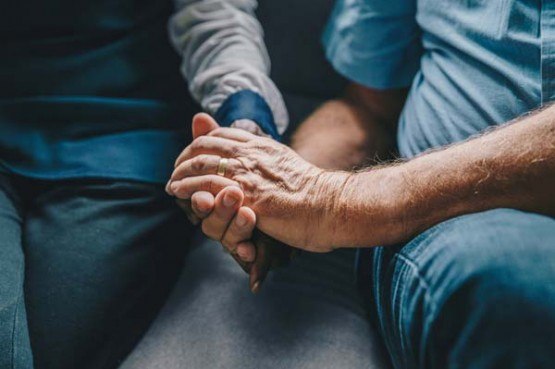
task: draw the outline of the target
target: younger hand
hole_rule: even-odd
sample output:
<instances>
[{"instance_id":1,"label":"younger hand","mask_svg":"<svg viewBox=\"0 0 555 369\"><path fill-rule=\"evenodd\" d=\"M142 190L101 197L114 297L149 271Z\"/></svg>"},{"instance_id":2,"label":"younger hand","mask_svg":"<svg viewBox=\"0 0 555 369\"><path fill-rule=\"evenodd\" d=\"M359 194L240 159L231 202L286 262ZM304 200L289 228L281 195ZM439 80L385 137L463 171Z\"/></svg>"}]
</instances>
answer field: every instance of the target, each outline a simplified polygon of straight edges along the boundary
<instances>
[{"instance_id":1,"label":"younger hand","mask_svg":"<svg viewBox=\"0 0 555 369\"><path fill-rule=\"evenodd\" d=\"M243 202L244 196L241 190L236 187L227 187L220 192L216 196L213 212L202 221L202 229L204 234L213 239L220 241L224 247L228 251L250 276L250 287L253 292L257 293L267 274L272 269L284 265L292 258L294 249L276 240L256 229L256 215L250 208L237 205ZM200 205L193 199L191 207L196 208Z\"/></svg>"}]
</instances>

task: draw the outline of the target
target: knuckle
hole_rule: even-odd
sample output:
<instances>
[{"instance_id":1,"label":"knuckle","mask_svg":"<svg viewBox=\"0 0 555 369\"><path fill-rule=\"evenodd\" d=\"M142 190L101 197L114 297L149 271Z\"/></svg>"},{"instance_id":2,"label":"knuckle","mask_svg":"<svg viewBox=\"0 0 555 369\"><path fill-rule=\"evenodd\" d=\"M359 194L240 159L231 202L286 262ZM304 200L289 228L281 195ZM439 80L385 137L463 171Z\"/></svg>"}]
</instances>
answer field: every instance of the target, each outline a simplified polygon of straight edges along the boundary
<instances>
[{"instance_id":1,"label":"knuckle","mask_svg":"<svg viewBox=\"0 0 555 369\"><path fill-rule=\"evenodd\" d=\"M189 157L195 155L195 153L199 151L203 147L202 142L204 136L201 136L193 141L190 145L189 147L189 151L188 155Z\"/></svg>"},{"instance_id":2,"label":"knuckle","mask_svg":"<svg viewBox=\"0 0 555 369\"><path fill-rule=\"evenodd\" d=\"M192 161L191 166L193 171L196 172L202 172L205 168L205 157L204 159L202 155L197 157Z\"/></svg>"},{"instance_id":3,"label":"knuckle","mask_svg":"<svg viewBox=\"0 0 555 369\"><path fill-rule=\"evenodd\" d=\"M241 147L238 145L232 145L228 148L228 152L231 157L240 157L241 155Z\"/></svg>"},{"instance_id":4,"label":"knuckle","mask_svg":"<svg viewBox=\"0 0 555 369\"><path fill-rule=\"evenodd\" d=\"M200 187L201 191L204 191L212 193L212 191L214 187L213 179L211 178L204 180L201 183Z\"/></svg>"},{"instance_id":5,"label":"knuckle","mask_svg":"<svg viewBox=\"0 0 555 369\"><path fill-rule=\"evenodd\" d=\"M197 145L199 148L204 147L206 147L209 141L209 140L208 136L200 136L195 140Z\"/></svg>"},{"instance_id":6,"label":"knuckle","mask_svg":"<svg viewBox=\"0 0 555 369\"><path fill-rule=\"evenodd\" d=\"M227 169L228 174L231 178L235 178L236 177L245 171L243 165L239 160L235 159L231 159L229 162L228 167L228 171Z\"/></svg>"}]
</instances>

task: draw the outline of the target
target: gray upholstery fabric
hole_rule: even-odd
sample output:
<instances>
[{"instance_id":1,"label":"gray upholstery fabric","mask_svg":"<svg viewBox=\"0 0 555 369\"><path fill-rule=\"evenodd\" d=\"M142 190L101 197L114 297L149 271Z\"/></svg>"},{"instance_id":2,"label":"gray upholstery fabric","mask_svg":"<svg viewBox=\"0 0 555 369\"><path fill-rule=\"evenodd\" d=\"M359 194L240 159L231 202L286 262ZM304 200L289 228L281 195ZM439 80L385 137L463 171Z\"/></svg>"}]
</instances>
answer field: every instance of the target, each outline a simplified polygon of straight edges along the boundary
<instances>
[{"instance_id":1,"label":"gray upholstery fabric","mask_svg":"<svg viewBox=\"0 0 555 369\"><path fill-rule=\"evenodd\" d=\"M227 369L290 368L315 369L388 368L383 359L381 346L368 321L354 283L354 251L341 251L325 255L303 254L289 266L271 274L259 295L252 295L248 290L247 278L218 244L200 241L189 255L182 276L167 304L142 341L120 369L223 368ZM291 116L291 132L300 120L326 99L338 95L346 82L333 71L324 58L320 40L322 29L334 0L260 0L259 17L264 27L273 67L272 76L283 94Z\"/></svg>"},{"instance_id":2,"label":"gray upholstery fabric","mask_svg":"<svg viewBox=\"0 0 555 369\"><path fill-rule=\"evenodd\" d=\"M321 43L321 35L326 21L335 0L259 0L258 17L264 28L266 42L272 63L272 78L276 83L283 95L289 111L291 124L288 131L288 135L295 129L299 122L325 100L338 95L347 82L333 70L330 64L326 61Z\"/></svg>"},{"instance_id":3,"label":"gray upholstery fabric","mask_svg":"<svg viewBox=\"0 0 555 369\"><path fill-rule=\"evenodd\" d=\"M342 88L345 82L332 68L325 60L324 53L321 43L321 34L335 0L259 0L259 6L258 17L264 28L266 42L272 63L272 77L282 92L324 99L335 96Z\"/></svg>"},{"instance_id":4,"label":"gray upholstery fabric","mask_svg":"<svg viewBox=\"0 0 555 369\"><path fill-rule=\"evenodd\" d=\"M385 368L377 340L372 331L353 282L353 251L341 251L330 254L303 254L290 265L271 274L258 295L252 295L247 288L247 277L217 243L210 241L201 243L189 253L183 274L167 304L145 337L120 369L224 368L228 369L289 368L318 369Z\"/></svg>"}]
</instances>

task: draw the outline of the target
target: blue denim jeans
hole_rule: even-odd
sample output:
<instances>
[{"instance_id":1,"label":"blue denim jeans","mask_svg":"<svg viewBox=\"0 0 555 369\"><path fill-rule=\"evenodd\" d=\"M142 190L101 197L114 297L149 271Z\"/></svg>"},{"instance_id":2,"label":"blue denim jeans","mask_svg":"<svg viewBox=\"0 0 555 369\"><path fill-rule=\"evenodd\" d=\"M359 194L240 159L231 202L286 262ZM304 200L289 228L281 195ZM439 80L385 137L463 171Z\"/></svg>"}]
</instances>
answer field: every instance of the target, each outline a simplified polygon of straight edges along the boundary
<instances>
[{"instance_id":1,"label":"blue denim jeans","mask_svg":"<svg viewBox=\"0 0 555 369\"><path fill-rule=\"evenodd\" d=\"M371 308L377 327L381 332L395 368L479 369L494 368L555 368L555 219L549 217L507 209L497 209L490 211L458 217L439 224L421 234L408 243L397 247L377 248L369 255L373 260L361 258L371 272L367 275L371 282Z\"/></svg>"},{"instance_id":2,"label":"blue denim jeans","mask_svg":"<svg viewBox=\"0 0 555 369\"><path fill-rule=\"evenodd\" d=\"M0 369L102 369L116 368L134 346L155 316L165 300L180 272L192 231L191 227L173 201L163 192L163 186L132 182L91 180L73 181L37 181L0 173Z\"/></svg>"}]
</instances>

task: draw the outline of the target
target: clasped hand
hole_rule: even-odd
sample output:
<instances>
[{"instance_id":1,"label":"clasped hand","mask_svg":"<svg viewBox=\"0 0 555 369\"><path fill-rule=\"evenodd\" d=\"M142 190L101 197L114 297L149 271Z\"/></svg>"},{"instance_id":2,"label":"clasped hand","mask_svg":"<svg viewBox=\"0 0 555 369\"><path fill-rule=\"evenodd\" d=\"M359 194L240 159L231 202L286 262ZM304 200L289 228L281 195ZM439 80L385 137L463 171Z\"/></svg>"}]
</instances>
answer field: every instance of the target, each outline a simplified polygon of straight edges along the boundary
<instances>
[{"instance_id":1,"label":"clasped hand","mask_svg":"<svg viewBox=\"0 0 555 369\"><path fill-rule=\"evenodd\" d=\"M166 189L168 193L183 201L190 201L194 215L202 224L202 230L208 236L221 242L225 248L245 263L256 263L261 258L267 258L263 250L257 249L253 239L256 227L265 234L288 245L318 252L329 251L324 248L318 236L318 220L312 205L316 203L317 192L325 172L303 160L291 149L269 138L261 137L241 129L219 127L211 117L205 114L198 114L193 121L193 143L186 147L177 159L173 173ZM217 175L221 158L227 158L225 176ZM251 282L260 278L251 274ZM269 261L260 264L268 265Z\"/></svg>"}]
</instances>

